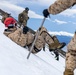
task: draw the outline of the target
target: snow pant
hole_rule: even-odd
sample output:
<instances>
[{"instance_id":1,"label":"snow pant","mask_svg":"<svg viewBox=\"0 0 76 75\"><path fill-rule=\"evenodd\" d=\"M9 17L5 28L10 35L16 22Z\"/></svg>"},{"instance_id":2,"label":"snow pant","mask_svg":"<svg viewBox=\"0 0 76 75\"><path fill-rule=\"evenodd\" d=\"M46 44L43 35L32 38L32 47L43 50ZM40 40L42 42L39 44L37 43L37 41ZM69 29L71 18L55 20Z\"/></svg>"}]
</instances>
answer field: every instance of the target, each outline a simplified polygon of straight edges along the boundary
<instances>
[{"instance_id":1,"label":"snow pant","mask_svg":"<svg viewBox=\"0 0 76 75\"><path fill-rule=\"evenodd\" d=\"M28 32L25 34L23 34L22 29L18 28L20 29L18 29L13 33L12 33L9 35L8 36L10 39L19 45L23 47L28 45L32 43L34 39L34 36L29 32Z\"/></svg>"},{"instance_id":2,"label":"snow pant","mask_svg":"<svg viewBox=\"0 0 76 75\"><path fill-rule=\"evenodd\" d=\"M37 40L36 41L33 49L32 52L33 53L35 54L41 51L41 50L44 46L45 42L42 36L38 36ZM30 50L31 46L31 44L29 47Z\"/></svg>"},{"instance_id":3,"label":"snow pant","mask_svg":"<svg viewBox=\"0 0 76 75\"><path fill-rule=\"evenodd\" d=\"M18 28L16 31L8 35L9 38L13 41L18 44L18 42L22 33L22 29Z\"/></svg>"},{"instance_id":4,"label":"snow pant","mask_svg":"<svg viewBox=\"0 0 76 75\"><path fill-rule=\"evenodd\" d=\"M23 20L23 22L20 22L20 28L23 24L23 26L27 26L27 20Z\"/></svg>"},{"instance_id":5,"label":"snow pant","mask_svg":"<svg viewBox=\"0 0 76 75\"><path fill-rule=\"evenodd\" d=\"M49 50L61 49L62 48L66 45L63 41L63 43L60 43L56 36L54 36L52 37L47 31L43 31L39 34L44 38L45 42L49 45Z\"/></svg>"},{"instance_id":6,"label":"snow pant","mask_svg":"<svg viewBox=\"0 0 76 75\"><path fill-rule=\"evenodd\" d=\"M74 71L76 68L76 31L75 33L69 44L67 46L68 52L67 50L66 56L65 69L64 75L74 75ZM69 70L69 71L68 72L68 70Z\"/></svg>"},{"instance_id":7,"label":"snow pant","mask_svg":"<svg viewBox=\"0 0 76 75\"><path fill-rule=\"evenodd\" d=\"M51 35L46 31L42 31L40 34L43 38L47 44L51 44L55 42L54 41Z\"/></svg>"}]
</instances>

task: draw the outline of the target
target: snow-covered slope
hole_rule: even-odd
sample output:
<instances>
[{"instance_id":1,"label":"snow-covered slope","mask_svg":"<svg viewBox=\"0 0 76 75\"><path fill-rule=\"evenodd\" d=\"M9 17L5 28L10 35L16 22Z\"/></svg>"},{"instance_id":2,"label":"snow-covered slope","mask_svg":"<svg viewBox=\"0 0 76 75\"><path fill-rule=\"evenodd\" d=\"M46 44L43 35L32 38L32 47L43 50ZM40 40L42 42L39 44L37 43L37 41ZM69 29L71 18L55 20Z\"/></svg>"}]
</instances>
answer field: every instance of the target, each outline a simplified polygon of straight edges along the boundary
<instances>
[{"instance_id":1,"label":"snow-covered slope","mask_svg":"<svg viewBox=\"0 0 76 75\"><path fill-rule=\"evenodd\" d=\"M47 48L46 49L45 53L43 50L37 54L35 55L31 54L30 58L27 60L27 57L28 53L27 49L25 49L21 47L12 41L7 37L3 34L4 29L5 29L4 25L0 22L0 75L63 75L64 70L65 66L65 59L61 57L60 56L60 60L58 61L56 61L53 55L49 52Z\"/></svg>"}]
</instances>

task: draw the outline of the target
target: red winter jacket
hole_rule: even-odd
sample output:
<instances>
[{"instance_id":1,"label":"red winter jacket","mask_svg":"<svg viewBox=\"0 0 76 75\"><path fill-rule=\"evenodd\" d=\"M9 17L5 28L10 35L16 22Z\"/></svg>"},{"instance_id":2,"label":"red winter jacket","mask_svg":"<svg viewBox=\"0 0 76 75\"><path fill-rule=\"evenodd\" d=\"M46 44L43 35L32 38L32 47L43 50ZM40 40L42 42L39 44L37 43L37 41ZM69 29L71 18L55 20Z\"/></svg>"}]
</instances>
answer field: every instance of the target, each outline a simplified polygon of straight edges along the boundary
<instances>
[{"instance_id":1,"label":"red winter jacket","mask_svg":"<svg viewBox=\"0 0 76 75\"><path fill-rule=\"evenodd\" d=\"M6 27L7 27L11 24L15 25L14 24L17 22L13 19L15 18L9 17L7 18L6 18L4 22L5 26Z\"/></svg>"}]
</instances>

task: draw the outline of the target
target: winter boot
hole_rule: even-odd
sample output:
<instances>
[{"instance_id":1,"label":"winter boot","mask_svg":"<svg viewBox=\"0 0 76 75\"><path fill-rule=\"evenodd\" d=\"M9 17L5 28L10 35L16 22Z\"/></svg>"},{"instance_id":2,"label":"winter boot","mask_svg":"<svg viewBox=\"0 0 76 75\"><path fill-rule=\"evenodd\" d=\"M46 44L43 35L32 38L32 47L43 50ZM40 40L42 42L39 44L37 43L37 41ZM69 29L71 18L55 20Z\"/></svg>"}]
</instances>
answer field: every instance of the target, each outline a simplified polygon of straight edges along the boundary
<instances>
[{"instance_id":1,"label":"winter boot","mask_svg":"<svg viewBox=\"0 0 76 75\"><path fill-rule=\"evenodd\" d=\"M55 58L57 60L59 60L59 54L57 50L54 50Z\"/></svg>"},{"instance_id":2,"label":"winter boot","mask_svg":"<svg viewBox=\"0 0 76 75\"><path fill-rule=\"evenodd\" d=\"M54 49L60 49L62 48L67 44L63 42L64 43L60 43L56 36L51 37L53 38L54 42L52 45L52 47L56 48Z\"/></svg>"},{"instance_id":3,"label":"winter boot","mask_svg":"<svg viewBox=\"0 0 76 75\"><path fill-rule=\"evenodd\" d=\"M63 48L66 44L64 43L59 43L55 42L49 45L49 50L54 50Z\"/></svg>"},{"instance_id":4,"label":"winter boot","mask_svg":"<svg viewBox=\"0 0 76 75\"><path fill-rule=\"evenodd\" d=\"M74 73L75 72L71 71L71 69L65 69L64 74L65 75L74 75Z\"/></svg>"},{"instance_id":5,"label":"winter boot","mask_svg":"<svg viewBox=\"0 0 76 75\"><path fill-rule=\"evenodd\" d=\"M67 44L63 42L64 43L59 43L58 47L56 48L59 49L63 48L63 47Z\"/></svg>"}]
</instances>

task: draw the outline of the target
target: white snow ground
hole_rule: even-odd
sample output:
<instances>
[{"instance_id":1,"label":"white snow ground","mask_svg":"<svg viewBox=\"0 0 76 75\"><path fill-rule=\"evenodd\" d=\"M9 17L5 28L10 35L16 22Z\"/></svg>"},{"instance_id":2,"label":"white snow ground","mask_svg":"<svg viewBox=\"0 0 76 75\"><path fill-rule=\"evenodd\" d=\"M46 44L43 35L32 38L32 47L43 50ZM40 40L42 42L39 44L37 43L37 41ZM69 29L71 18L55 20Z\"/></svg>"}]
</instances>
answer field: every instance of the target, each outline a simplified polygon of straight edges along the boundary
<instances>
[{"instance_id":1,"label":"white snow ground","mask_svg":"<svg viewBox=\"0 0 76 75\"><path fill-rule=\"evenodd\" d=\"M5 29L4 25L0 22L0 75L63 75L63 74L65 67L65 59L60 56L60 60L59 61L55 60L54 55L53 55L49 52L47 48L46 49L45 53L43 50L42 51L35 55L31 54L30 58L27 60L27 57L28 53L27 49L25 49L21 47L12 41L7 37L3 34L4 29ZM74 74L76 75L76 73Z\"/></svg>"}]
</instances>

